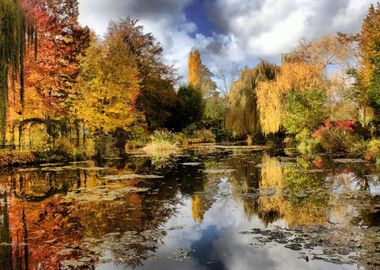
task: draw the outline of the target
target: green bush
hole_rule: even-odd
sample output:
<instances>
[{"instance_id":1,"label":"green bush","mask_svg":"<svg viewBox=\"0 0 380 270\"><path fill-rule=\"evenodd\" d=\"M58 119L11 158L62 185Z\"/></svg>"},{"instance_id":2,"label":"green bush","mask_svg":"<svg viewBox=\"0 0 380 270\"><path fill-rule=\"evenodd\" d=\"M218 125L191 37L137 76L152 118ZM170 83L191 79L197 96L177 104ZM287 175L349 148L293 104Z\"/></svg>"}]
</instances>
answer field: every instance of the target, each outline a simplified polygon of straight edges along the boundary
<instances>
[{"instance_id":1,"label":"green bush","mask_svg":"<svg viewBox=\"0 0 380 270\"><path fill-rule=\"evenodd\" d=\"M367 145L367 148L364 154L364 158L371 161L376 161L377 164L380 159L380 138L374 138L370 140Z\"/></svg>"},{"instance_id":2,"label":"green bush","mask_svg":"<svg viewBox=\"0 0 380 270\"><path fill-rule=\"evenodd\" d=\"M126 147L126 150L144 146L147 143L148 139L147 133L145 128L144 127L135 125L128 129L128 141L125 147Z\"/></svg>"},{"instance_id":3,"label":"green bush","mask_svg":"<svg viewBox=\"0 0 380 270\"><path fill-rule=\"evenodd\" d=\"M327 115L327 111L326 111L324 106L326 98L326 95L324 91L316 88L305 91L294 90L287 94L286 99L286 114L283 120L283 124L289 134L298 134L306 130L310 132L314 130L323 122Z\"/></svg>"},{"instance_id":4,"label":"green bush","mask_svg":"<svg viewBox=\"0 0 380 270\"><path fill-rule=\"evenodd\" d=\"M297 146L297 149L301 154L306 155L312 155L317 153L321 151L322 149L321 145L318 139L314 138L310 138L303 141Z\"/></svg>"},{"instance_id":5,"label":"green bush","mask_svg":"<svg viewBox=\"0 0 380 270\"><path fill-rule=\"evenodd\" d=\"M181 86L178 91L177 96L177 101L176 105L174 109L172 118L169 122L169 126L175 130L180 131L186 127L201 120L203 116L205 108L205 103L202 95L200 90L192 87L193 86Z\"/></svg>"},{"instance_id":6,"label":"green bush","mask_svg":"<svg viewBox=\"0 0 380 270\"><path fill-rule=\"evenodd\" d=\"M352 148L354 144L362 140L359 136L350 132L343 127L338 127L334 128L326 129L320 134L320 143L324 150L330 153L348 153L355 148Z\"/></svg>"}]
</instances>

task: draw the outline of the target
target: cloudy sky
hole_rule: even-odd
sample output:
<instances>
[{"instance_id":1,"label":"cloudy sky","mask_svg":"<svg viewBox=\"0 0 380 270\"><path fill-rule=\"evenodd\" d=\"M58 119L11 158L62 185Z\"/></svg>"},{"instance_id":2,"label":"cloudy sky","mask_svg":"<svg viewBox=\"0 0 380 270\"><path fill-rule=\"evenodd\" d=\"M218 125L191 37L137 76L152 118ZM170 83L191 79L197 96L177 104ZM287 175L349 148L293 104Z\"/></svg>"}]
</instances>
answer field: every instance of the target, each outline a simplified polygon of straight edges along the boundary
<instances>
[{"instance_id":1,"label":"cloudy sky","mask_svg":"<svg viewBox=\"0 0 380 270\"><path fill-rule=\"evenodd\" d=\"M261 58L278 63L280 53L293 49L301 38L310 39L337 32L356 33L360 28L361 23L368 10L369 5L377 0L79 0L80 6L80 23L87 25L101 35L105 33L109 20L121 18L129 16L140 19L140 23L144 26L147 32L152 32L157 39L163 45L165 61L176 66L178 73L186 78L187 70L187 55L191 50L196 48L201 51L203 60L209 68L215 72L221 66L229 67L235 64L252 66Z\"/></svg>"}]
</instances>

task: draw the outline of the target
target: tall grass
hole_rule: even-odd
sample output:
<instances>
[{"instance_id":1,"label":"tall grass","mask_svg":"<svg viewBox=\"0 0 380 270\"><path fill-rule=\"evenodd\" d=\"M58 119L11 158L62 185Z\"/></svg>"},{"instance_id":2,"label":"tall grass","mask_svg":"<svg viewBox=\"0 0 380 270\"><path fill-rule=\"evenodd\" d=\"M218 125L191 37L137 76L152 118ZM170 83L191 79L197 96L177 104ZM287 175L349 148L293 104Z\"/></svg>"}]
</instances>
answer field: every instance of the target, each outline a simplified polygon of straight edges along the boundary
<instances>
[{"instance_id":1,"label":"tall grass","mask_svg":"<svg viewBox=\"0 0 380 270\"><path fill-rule=\"evenodd\" d=\"M148 143L143 149L147 154L156 157L168 157L178 152L179 151L179 147L180 141L177 135L171 132L164 130L156 130L150 137L150 139Z\"/></svg>"}]
</instances>

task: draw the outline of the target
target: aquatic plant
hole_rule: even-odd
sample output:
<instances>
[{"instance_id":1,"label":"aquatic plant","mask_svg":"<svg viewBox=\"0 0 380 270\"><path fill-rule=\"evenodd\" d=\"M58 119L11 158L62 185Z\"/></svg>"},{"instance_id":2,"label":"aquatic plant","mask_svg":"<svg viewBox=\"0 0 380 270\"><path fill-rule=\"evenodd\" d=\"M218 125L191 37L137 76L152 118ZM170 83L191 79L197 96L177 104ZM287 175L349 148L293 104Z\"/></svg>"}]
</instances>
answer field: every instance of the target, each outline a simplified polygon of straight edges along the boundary
<instances>
[{"instance_id":1,"label":"aquatic plant","mask_svg":"<svg viewBox=\"0 0 380 270\"><path fill-rule=\"evenodd\" d=\"M179 140L176 134L173 133L165 130L157 130L150 136L150 140L149 142L143 149L147 154L156 157L169 157L179 151Z\"/></svg>"}]
</instances>

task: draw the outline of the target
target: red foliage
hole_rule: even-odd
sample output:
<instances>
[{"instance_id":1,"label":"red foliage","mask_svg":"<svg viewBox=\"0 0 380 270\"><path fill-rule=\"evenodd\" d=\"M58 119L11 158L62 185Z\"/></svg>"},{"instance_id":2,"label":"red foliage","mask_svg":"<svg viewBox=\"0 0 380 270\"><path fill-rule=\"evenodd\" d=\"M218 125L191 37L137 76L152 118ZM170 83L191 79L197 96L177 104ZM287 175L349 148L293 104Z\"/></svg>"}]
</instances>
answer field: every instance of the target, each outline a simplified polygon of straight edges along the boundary
<instances>
[{"instance_id":1,"label":"red foliage","mask_svg":"<svg viewBox=\"0 0 380 270\"><path fill-rule=\"evenodd\" d=\"M26 104L35 102L42 103L37 105L31 104L29 110L33 112L38 107L39 110L43 110L42 116L50 117L57 113L61 114L65 111L60 104L66 100L71 87L79 71L79 57L89 45L89 29L79 25L78 20L78 0L23 0L23 5L26 11L34 20L37 31L37 56L31 46L26 53L25 68ZM33 96L38 96L37 101Z\"/></svg>"},{"instance_id":2,"label":"red foliage","mask_svg":"<svg viewBox=\"0 0 380 270\"><path fill-rule=\"evenodd\" d=\"M336 121L332 121L328 119L328 120L325 121L322 126L317 129L313 134L313 137L316 138L321 138L322 134L327 131L334 128L341 128L348 132L349 133L354 133L356 129L358 129L360 127L360 123L358 121L354 120Z\"/></svg>"}]
</instances>

